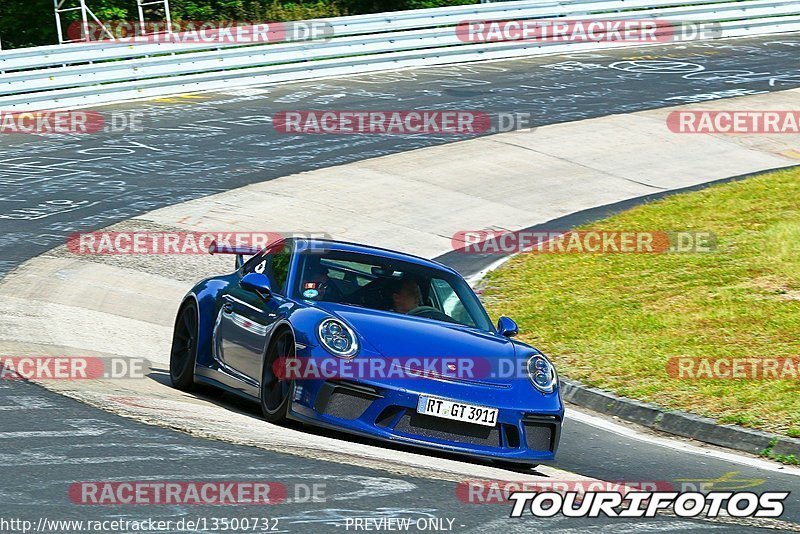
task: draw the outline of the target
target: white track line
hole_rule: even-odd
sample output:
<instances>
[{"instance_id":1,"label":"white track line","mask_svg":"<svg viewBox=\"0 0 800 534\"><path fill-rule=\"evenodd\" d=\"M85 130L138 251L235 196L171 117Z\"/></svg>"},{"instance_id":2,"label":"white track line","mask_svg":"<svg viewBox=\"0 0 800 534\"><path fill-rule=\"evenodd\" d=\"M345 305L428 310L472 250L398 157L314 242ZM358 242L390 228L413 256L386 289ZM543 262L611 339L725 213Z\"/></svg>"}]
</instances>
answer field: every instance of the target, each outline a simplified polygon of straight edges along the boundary
<instances>
[{"instance_id":1,"label":"white track line","mask_svg":"<svg viewBox=\"0 0 800 534\"><path fill-rule=\"evenodd\" d=\"M652 436L613 422L606 418L596 416L568 408L566 412L566 419L565 424L569 424L569 420L575 420L618 435L682 452L713 458L763 470L789 475L800 476L800 468L792 466L778 464L774 462L709 448L700 447L680 440Z\"/></svg>"}]
</instances>

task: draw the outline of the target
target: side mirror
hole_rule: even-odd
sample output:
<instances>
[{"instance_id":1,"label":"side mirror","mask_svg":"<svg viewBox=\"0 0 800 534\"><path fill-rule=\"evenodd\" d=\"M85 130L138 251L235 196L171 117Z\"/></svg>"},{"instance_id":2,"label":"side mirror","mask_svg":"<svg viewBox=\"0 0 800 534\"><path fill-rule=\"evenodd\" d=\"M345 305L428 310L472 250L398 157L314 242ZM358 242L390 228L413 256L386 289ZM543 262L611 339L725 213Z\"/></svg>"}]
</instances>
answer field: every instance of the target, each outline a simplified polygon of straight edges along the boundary
<instances>
[{"instance_id":1,"label":"side mirror","mask_svg":"<svg viewBox=\"0 0 800 534\"><path fill-rule=\"evenodd\" d=\"M263 274L253 272L245 275L241 280L240 285L244 288L258 293L263 298L268 300L271 296L271 288L269 280L267 276Z\"/></svg>"},{"instance_id":2,"label":"side mirror","mask_svg":"<svg viewBox=\"0 0 800 534\"><path fill-rule=\"evenodd\" d=\"M517 335L519 331L518 325L510 317L502 316L498 319L497 328L499 334L506 337L511 338Z\"/></svg>"}]
</instances>

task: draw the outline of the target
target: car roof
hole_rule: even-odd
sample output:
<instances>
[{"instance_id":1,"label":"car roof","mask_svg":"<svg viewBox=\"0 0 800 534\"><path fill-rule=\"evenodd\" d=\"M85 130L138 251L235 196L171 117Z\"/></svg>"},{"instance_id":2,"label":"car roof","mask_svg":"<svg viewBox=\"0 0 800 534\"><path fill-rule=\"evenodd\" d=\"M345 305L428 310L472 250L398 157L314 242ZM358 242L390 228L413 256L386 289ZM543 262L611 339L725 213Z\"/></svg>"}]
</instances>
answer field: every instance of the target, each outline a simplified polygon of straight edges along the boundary
<instances>
[{"instance_id":1,"label":"car roof","mask_svg":"<svg viewBox=\"0 0 800 534\"><path fill-rule=\"evenodd\" d=\"M299 244L301 243L307 247L312 248L316 246L335 251L343 251L377 256L394 260L403 261L421 266L442 270L461 276L457 271L449 267L438 262L413 255L383 248L361 244L343 241L324 239L291 238L292 241Z\"/></svg>"}]
</instances>

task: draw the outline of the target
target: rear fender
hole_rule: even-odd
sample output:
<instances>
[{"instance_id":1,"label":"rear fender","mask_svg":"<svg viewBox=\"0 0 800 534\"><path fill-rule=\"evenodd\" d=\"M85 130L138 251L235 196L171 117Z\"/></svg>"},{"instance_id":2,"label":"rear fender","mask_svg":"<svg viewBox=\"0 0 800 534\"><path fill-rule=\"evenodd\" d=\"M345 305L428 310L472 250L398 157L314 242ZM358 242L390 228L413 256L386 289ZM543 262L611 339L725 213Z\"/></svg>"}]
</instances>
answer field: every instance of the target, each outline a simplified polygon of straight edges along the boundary
<instances>
[{"instance_id":1,"label":"rear fender","mask_svg":"<svg viewBox=\"0 0 800 534\"><path fill-rule=\"evenodd\" d=\"M205 280L199 283L184 297L181 308L188 302L192 300L196 303L198 314L198 323L199 327L197 361L197 365L208 367L212 366L213 359L212 354L212 336L217 316L221 306L219 297L231 282L225 278L214 278Z\"/></svg>"}]
</instances>

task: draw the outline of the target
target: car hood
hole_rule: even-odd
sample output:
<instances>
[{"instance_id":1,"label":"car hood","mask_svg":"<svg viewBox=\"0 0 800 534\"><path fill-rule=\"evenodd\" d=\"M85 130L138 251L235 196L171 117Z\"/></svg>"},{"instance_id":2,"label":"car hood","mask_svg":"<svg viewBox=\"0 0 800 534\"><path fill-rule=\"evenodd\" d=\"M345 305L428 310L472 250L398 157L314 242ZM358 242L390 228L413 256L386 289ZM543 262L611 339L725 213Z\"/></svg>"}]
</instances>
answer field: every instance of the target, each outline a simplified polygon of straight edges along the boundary
<instances>
[{"instance_id":1,"label":"car hood","mask_svg":"<svg viewBox=\"0 0 800 534\"><path fill-rule=\"evenodd\" d=\"M515 358L515 348L510 339L486 332L443 322L412 317L394 313L327 303L323 308L347 322L366 343L383 356L395 358L445 357L468 358Z\"/></svg>"}]
</instances>

